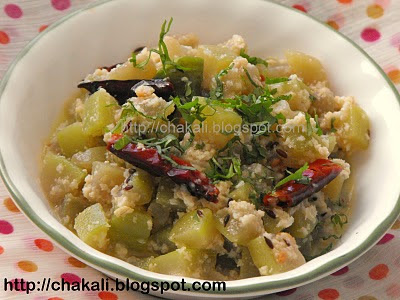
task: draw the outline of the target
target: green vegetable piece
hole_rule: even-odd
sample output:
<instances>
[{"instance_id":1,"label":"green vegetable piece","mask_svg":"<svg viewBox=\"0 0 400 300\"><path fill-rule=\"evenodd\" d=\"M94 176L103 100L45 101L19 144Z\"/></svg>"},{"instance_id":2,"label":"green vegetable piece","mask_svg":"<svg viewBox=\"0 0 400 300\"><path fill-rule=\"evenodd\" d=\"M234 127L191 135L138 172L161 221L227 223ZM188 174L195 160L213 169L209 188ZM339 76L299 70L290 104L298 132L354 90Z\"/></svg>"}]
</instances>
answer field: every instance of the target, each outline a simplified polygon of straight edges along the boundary
<instances>
[{"instance_id":1,"label":"green vegetable piece","mask_svg":"<svg viewBox=\"0 0 400 300\"><path fill-rule=\"evenodd\" d=\"M220 235L215 225L212 211L207 208L192 211L187 213L176 222L171 231L170 238L178 247L189 247L195 249L206 249L211 247L212 245Z\"/></svg>"},{"instance_id":2,"label":"green vegetable piece","mask_svg":"<svg viewBox=\"0 0 400 300\"><path fill-rule=\"evenodd\" d=\"M92 165L92 178L91 183L93 193L89 193L85 196L92 202L110 203L112 197L110 192L113 187L120 185L125 181L124 173L125 169L116 165L112 163L95 161Z\"/></svg>"},{"instance_id":3,"label":"green vegetable piece","mask_svg":"<svg viewBox=\"0 0 400 300\"><path fill-rule=\"evenodd\" d=\"M186 69L185 71L179 70L174 67L169 65L166 70L166 75L161 69L156 76L156 78L162 78L169 77L174 86L177 96L197 96L201 95L201 89L203 78L204 62L204 58L196 57L186 56L178 59L176 62L179 66L183 67ZM187 80L184 79L186 76Z\"/></svg>"},{"instance_id":4,"label":"green vegetable piece","mask_svg":"<svg viewBox=\"0 0 400 300\"><path fill-rule=\"evenodd\" d=\"M98 145L101 141L100 140L87 135L83 131L82 122L76 122L60 130L57 134L57 140L63 154L69 157L76 153Z\"/></svg>"},{"instance_id":5,"label":"green vegetable piece","mask_svg":"<svg viewBox=\"0 0 400 300\"><path fill-rule=\"evenodd\" d=\"M103 251L105 250L108 244L107 234L110 226L108 222L101 204L96 203L78 214L76 218L74 227L77 233L78 237L90 246L98 250Z\"/></svg>"},{"instance_id":6,"label":"green vegetable piece","mask_svg":"<svg viewBox=\"0 0 400 300\"><path fill-rule=\"evenodd\" d=\"M253 191L254 193L254 189L253 187L250 183L244 182L246 183L240 184L230 193L230 198L231 198L236 201L245 201L250 202L250 196Z\"/></svg>"},{"instance_id":7,"label":"green vegetable piece","mask_svg":"<svg viewBox=\"0 0 400 300\"><path fill-rule=\"evenodd\" d=\"M289 214L281 209L280 208L276 208L276 209L268 211L266 213L263 217L264 229L265 227L266 232L271 233L275 233L275 234L280 232L287 227L284 225L288 222L281 222L282 219L286 219L290 218ZM279 226L277 224L281 223Z\"/></svg>"},{"instance_id":8,"label":"green vegetable piece","mask_svg":"<svg viewBox=\"0 0 400 300\"><path fill-rule=\"evenodd\" d=\"M67 194L58 210L58 213L60 217L63 224L70 229L74 229L74 222L77 215L90 205L86 198L85 199L82 195L76 196L72 194Z\"/></svg>"},{"instance_id":9,"label":"green vegetable piece","mask_svg":"<svg viewBox=\"0 0 400 300\"><path fill-rule=\"evenodd\" d=\"M123 193L128 197L133 197L133 202L137 205L143 205L148 203L151 201L154 190L154 180L152 176L148 173L142 170L137 169L135 173L131 176L129 181L126 187L130 189Z\"/></svg>"},{"instance_id":10,"label":"green vegetable piece","mask_svg":"<svg viewBox=\"0 0 400 300\"><path fill-rule=\"evenodd\" d=\"M82 186L87 173L87 172L83 170L62 156L57 155L47 151L43 161L43 166L41 174L41 182L44 191L50 201L56 204L61 202L66 194L70 193L77 194Z\"/></svg>"},{"instance_id":11,"label":"green vegetable piece","mask_svg":"<svg viewBox=\"0 0 400 300\"><path fill-rule=\"evenodd\" d=\"M128 262L142 269L144 269L148 270L150 262L152 261L153 257L148 257L142 258L131 256L128 260Z\"/></svg>"},{"instance_id":12,"label":"green vegetable piece","mask_svg":"<svg viewBox=\"0 0 400 300\"><path fill-rule=\"evenodd\" d=\"M353 103L348 111L346 111L345 118L341 119L336 119L333 123L334 127L337 131L336 134L338 139L338 143L342 148L347 149L351 152L363 150L367 149L369 145L369 135L370 124L369 119L365 111L360 107L357 104Z\"/></svg>"},{"instance_id":13,"label":"green vegetable piece","mask_svg":"<svg viewBox=\"0 0 400 300\"><path fill-rule=\"evenodd\" d=\"M148 211L151 215L153 219L153 233L156 232L160 231L162 229L167 225L172 222L171 217L170 219L171 208L169 207L164 206L154 201L152 201L148 207Z\"/></svg>"},{"instance_id":14,"label":"green vegetable piece","mask_svg":"<svg viewBox=\"0 0 400 300\"><path fill-rule=\"evenodd\" d=\"M245 224L247 225L240 224L239 220L235 219L225 211L221 210L216 213L214 217L216 222L216 226L219 232L224 236L231 242L240 245L245 245L251 240L260 235L260 231L258 227L251 224Z\"/></svg>"},{"instance_id":15,"label":"green vegetable piece","mask_svg":"<svg viewBox=\"0 0 400 300\"><path fill-rule=\"evenodd\" d=\"M277 93L273 96L291 95L288 101L289 105L292 110L298 110L306 112L309 108L312 102L312 91L304 82L297 78L290 80L286 81L277 86Z\"/></svg>"},{"instance_id":16,"label":"green vegetable piece","mask_svg":"<svg viewBox=\"0 0 400 300\"><path fill-rule=\"evenodd\" d=\"M92 94L85 102L83 122L83 132L87 135L94 136L94 137L103 135L105 131L105 127L110 124L115 122L114 115L116 108L118 105L117 101L109 94L103 89L99 89L96 93Z\"/></svg>"},{"instance_id":17,"label":"green vegetable piece","mask_svg":"<svg viewBox=\"0 0 400 300\"><path fill-rule=\"evenodd\" d=\"M161 180L157 190L156 199L155 201L164 207L171 209L171 211L185 211L186 207L182 200L174 198L174 193L173 189L175 185L171 180L163 178Z\"/></svg>"},{"instance_id":18,"label":"green vegetable piece","mask_svg":"<svg viewBox=\"0 0 400 300\"><path fill-rule=\"evenodd\" d=\"M246 247L242 247L241 257L240 268L239 278L242 279L260 276L260 273L258 269L254 264L251 255L249 251Z\"/></svg>"},{"instance_id":19,"label":"green vegetable piece","mask_svg":"<svg viewBox=\"0 0 400 300\"><path fill-rule=\"evenodd\" d=\"M270 275L275 274L280 272L280 267L276 259L272 250L268 245L264 236L259 236L249 242L247 246L255 266L259 269L262 268L266 271L261 275Z\"/></svg>"},{"instance_id":20,"label":"green vegetable piece","mask_svg":"<svg viewBox=\"0 0 400 300\"><path fill-rule=\"evenodd\" d=\"M340 198L345 180L346 180L346 177L340 175L337 177L324 187L323 191L325 195L332 203L336 204L340 204Z\"/></svg>"},{"instance_id":21,"label":"green vegetable piece","mask_svg":"<svg viewBox=\"0 0 400 300\"><path fill-rule=\"evenodd\" d=\"M111 220L111 227L109 232L109 236L112 241L122 243L136 250L142 251L146 249L147 245L147 241L150 235L152 227L152 218L148 213L139 211L133 211L133 212L118 216L114 214Z\"/></svg>"},{"instance_id":22,"label":"green vegetable piece","mask_svg":"<svg viewBox=\"0 0 400 300\"><path fill-rule=\"evenodd\" d=\"M169 239L172 227L169 226L161 230L154 234L152 234L151 239L155 244L156 246L154 250L159 253L163 254L176 250L176 245Z\"/></svg>"},{"instance_id":23,"label":"green vegetable piece","mask_svg":"<svg viewBox=\"0 0 400 300\"><path fill-rule=\"evenodd\" d=\"M181 248L172 252L157 257L150 260L149 266L149 270L155 272L169 275L184 276L199 278L203 277L215 264L216 255L209 251L196 249Z\"/></svg>"},{"instance_id":24,"label":"green vegetable piece","mask_svg":"<svg viewBox=\"0 0 400 300\"><path fill-rule=\"evenodd\" d=\"M75 164L83 169L85 169L89 172L92 172L92 164L95 162L102 162L106 160L106 155L107 151L106 147L102 146L98 147L95 147L88 149L85 151L76 153L72 156L71 161Z\"/></svg>"},{"instance_id":25,"label":"green vegetable piece","mask_svg":"<svg viewBox=\"0 0 400 300\"><path fill-rule=\"evenodd\" d=\"M306 209L299 209L295 211L293 215L294 221L293 223L287 230L293 237L298 238L304 238L308 236L314 229L317 223L317 218L307 218L307 214L305 210Z\"/></svg>"}]
</instances>

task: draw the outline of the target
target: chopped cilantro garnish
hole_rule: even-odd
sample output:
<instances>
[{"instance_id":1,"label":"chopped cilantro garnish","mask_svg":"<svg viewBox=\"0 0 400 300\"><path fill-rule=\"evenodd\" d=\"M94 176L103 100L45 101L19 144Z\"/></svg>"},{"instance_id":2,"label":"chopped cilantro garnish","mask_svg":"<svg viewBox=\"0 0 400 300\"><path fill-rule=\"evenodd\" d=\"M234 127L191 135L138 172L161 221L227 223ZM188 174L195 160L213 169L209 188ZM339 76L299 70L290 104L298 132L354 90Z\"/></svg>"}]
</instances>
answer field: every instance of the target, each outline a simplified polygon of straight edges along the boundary
<instances>
[{"instance_id":1,"label":"chopped cilantro garnish","mask_svg":"<svg viewBox=\"0 0 400 300\"><path fill-rule=\"evenodd\" d=\"M203 142L199 143L198 142L195 146L196 151L197 150L201 150L204 149L205 145L205 143Z\"/></svg>"},{"instance_id":2,"label":"chopped cilantro garnish","mask_svg":"<svg viewBox=\"0 0 400 300\"><path fill-rule=\"evenodd\" d=\"M275 190L279 187L285 184L290 181L301 181L305 179L303 178L307 176L303 176L303 172L308 169L308 163L306 163L306 164L295 172L286 177L277 183L275 187L274 188Z\"/></svg>"},{"instance_id":3,"label":"chopped cilantro garnish","mask_svg":"<svg viewBox=\"0 0 400 300\"><path fill-rule=\"evenodd\" d=\"M306 121L307 131L307 135L310 136L312 135L313 131L310 119L311 117L306 111L305 115Z\"/></svg>"},{"instance_id":4,"label":"chopped cilantro garnish","mask_svg":"<svg viewBox=\"0 0 400 300\"><path fill-rule=\"evenodd\" d=\"M185 103L183 104L180 99L181 98L177 97L173 99L173 101L181 114L183 119L190 125L195 121L197 120L201 122L205 120L207 116L211 116L203 113L203 111L208 105L207 103L205 104L200 103L199 98L195 98L190 102Z\"/></svg>"},{"instance_id":5,"label":"chopped cilantro garnish","mask_svg":"<svg viewBox=\"0 0 400 300\"><path fill-rule=\"evenodd\" d=\"M267 67L268 67L268 63L265 60L258 57L251 57L247 54L246 54L244 49L241 49L240 54L240 56L246 58L249 63L254 65L261 64Z\"/></svg>"},{"instance_id":6,"label":"chopped cilantro garnish","mask_svg":"<svg viewBox=\"0 0 400 300\"><path fill-rule=\"evenodd\" d=\"M317 135L321 136L323 133L323 132L320 126L319 122L319 118L317 114L316 113L314 118L316 123L317 132L316 130Z\"/></svg>"},{"instance_id":7,"label":"chopped cilantro garnish","mask_svg":"<svg viewBox=\"0 0 400 300\"><path fill-rule=\"evenodd\" d=\"M116 150L120 150L126 147L131 141L131 140L127 135L123 135L123 137L116 141L114 145L114 147Z\"/></svg>"},{"instance_id":8,"label":"chopped cilantro garnish","mask_svg":"<svg viewBox=\"0 0 400 300\"><path fill-rule=\"evenodd\" d=\"M263 205L263 201L262 200L264 195L258 195L254 193L251 193L249 197L251 202L254 204L257 210Z\"/></svg>"},{"instance_id":9,"label":"chopped cilantro garnish","mask_svg":"<svg viewBox=\"0 0 400 300\"><path fill-rule=\"evenodd\" d=\"M275 84L289 81L289 78L285 77L279 77L275 78L266 78L265 83L268 84Z\"/></svg>"},{"instance_id":10,"label":"chopped cilantro garnish","mask_svg":"<svg viewBox=\"0 0 400 300\"><path fill-rule=\"evenodd\" d=\"M178 151L183 154L184 150L181 146L177 137L172 134L169 134L164 137L160 138L150 138L146 139L127 137L129 136L125 135L114 144L114 148L117 150L121 150L128 144L132 142L134 143L138 143L142 144L147 147L155 148L161 157L172 164L174 167L182 169L194 170L196 169L190 166L185 166L181 165L176 162L169 156L172 150Z\"/></svg>"},{"instance_id":11,"label":"chopped cilantro garnish","mask_svg":"<svg viewBox=\"0 0 400 300\"><path fill-rule=\"evenodd\" d=\"M122 106L122 111L119 120L115 126L111 131L113 133L123 133L123 129L124 129L127 122L132 117L136 115L138 115L150 120L155 120L159 119L164 120L164 114L155 116L150 116L138 111L132 102L129 101Z\"/></svg>"},{"instance_id":12,"label":"chopped cilantro garnish","mask_svg":"<svg viewBox=\"0 0 400 300\"><path fill-rule=\"evenodd\" d=\"M331 234L332 235L325 236L327 237L322 237L323 240L327 240L331 238L337 239L337 240L341 238L341 236L339 236Z\"/></svg>"},{"instance_id":13,"label":"chopped cilantro garnish","mask_svg":"<svg viewBox=\"0 0 400 300\"><path fill-rule=\"evenodd\" d=\"M162 25L158 45L158 49L151 49L148 58L142 62L138 64L137 61L137 56L135 52L133 52L131 57L130 62L132 62L133 66L137 68L142 69L148 64L151 58L151 53L155 53L159 54L162 63L163 69L164 74L166 74L167 67L171 67L181 71L187 71L191 69L182 66L173 61L169 55L168 49L166 44L164 41L165 36L169 33L173 20L172 16L167 24L166 19Z\"/></svg>"},{"instance_id":14,"label":"chopped cilantro garnish","mask_svg":"<svg viewBox=\"0 0 400 300\"><path fill-rule=\"evenodd\" d=\"M309 95L309 99L312 101L316 101L317 99L314 95L310 93Z\"/></svg>"},{"instance_id":15,"label":"chopped cilantro garnish","mask_svg":"<svg viewBox=\"0 0 400 300\"><path fill-rule=\"evenodd\" d=\"M282 120L284 124L285 122L286 124L286 118L284 114L280 113L276 115L275 114L275 118L278 120Z\"/></svg>"},{"instance_id":16,"label":"chopped cilantro garnish","mask_svg":"<svg viewBox=\"0 0 400 300\"><path fill-rule=\"evenodd\" d=\"M334 133L338 130L334 127L335 118L331 118L331 127L330 131Z\"/></svg>"},{"instance_id":17,"label":"chopped cilantro garnish","mask_svg":"<svg viewBox=\"0 0 400 300\"><path fill-rule=\"evenodd\" d=\"M223 83L221 79L223 76L227 75L228 71L232 69L234 65L232 64L231 63L228 67L222 70L215 76L216 86L210 93L211 98L216 99L221 99L223 96L223 92L224 88Z\"/></svg>"},{"instance_id":18,"label":"chopped cilantro garnish","mask_svg":"<svg viewBox=\"0 0 400 300\"><path fill-rule=\"evenodd\" d=\"M240 177L242 173L241 168L241 162L240 158L236 157L224 157L220 158L220 162L215 156L210 160L211 170L207 172L207 176L215 181L221 180L225 180L230 179L236 175Z\"/></svg>"},{"instance_id":19,"label":"chopped cilantro garnish","mask_svg":"<svg viewBox=\"0 0 400 300\"><path fill-rule=\"evenodd\" d=\"M248 71L249 70L245 69L244 70L248 79L253 86L257 88L260 87L257 83L255 83Z\"/></svg>"},{"instance_id":20,"label":"chopped cilantro garnish","mask_svg":"<svg viewBox=\"0 0 400 300\"><path fill-rule=\"evenodd\" d=\"M342 228L344 225L348 223L348 219L346 215L341 213L339 214L335 214L331 216L331 221L335 226L338 225Z\"/></svg>"},{"instance_id":21,"label":"chopped cilantro garnish","mask_svg":"<svg viewBox=\"0 0 400 300\"><path fill-rule=\"evenodd\" d=\"M192 94L192 86L191 88L192 82L185 77L187 79L185 80L182 79L182 81L186 82L185 83L185 97L190 97Z\"/></svg>"}]
</instances>

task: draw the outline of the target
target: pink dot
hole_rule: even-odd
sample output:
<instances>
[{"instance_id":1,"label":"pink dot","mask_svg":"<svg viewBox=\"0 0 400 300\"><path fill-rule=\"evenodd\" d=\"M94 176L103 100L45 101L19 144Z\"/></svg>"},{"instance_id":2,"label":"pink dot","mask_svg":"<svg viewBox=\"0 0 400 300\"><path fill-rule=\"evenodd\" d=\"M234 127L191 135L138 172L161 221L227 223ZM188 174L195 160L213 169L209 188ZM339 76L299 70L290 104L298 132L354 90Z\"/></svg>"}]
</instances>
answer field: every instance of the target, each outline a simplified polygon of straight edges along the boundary
<instances>
[{"instance_id":1,"label":"pink dot","mask_svg":"<svg viewBox=\"0 0 400 300\"><path fill-rule=\"evenodd\" d=\"M344 274L348 272L349 271L349 267L347 266L345 266L345 267L331 274L333 276L339 276Z\"/></svg>"},{"instance_id":2,"label":"pink dot","mask_svg":"<svg viewBox=\"0 0 400 300\"><path fill-rule=\"evenodd\" d=\"M379 5L384 8L388 7L390 4L391 0L375 0L375 3Z\"/></svg>"},{"instance_id":3,"label":"pink dot","mask_svg":"<svg viewBox=\"0 0 400 300\"><path fill-rule=\"evenodd\" d=\"M348 277L347 275L343 281L343 286L350 289L357 289L361 288L364 284L364 280L359 276L352 276Z\"/></svg>"},{"instance_id":4,"label":"pink dot","mask_svg":"<svg viewBox=\"0 0 400 300\"><path fill-rule=\"evenodd\" d=\"M71 0L51 0L52 6L57 10L64 10L69 8L71 4L70 1Z\"/></svg>"},{"instance_id":5,"label":"pink dot","mask_svg":"<svg viewBox=\"0 0 400 300\"><path fill-rule=\"evenodd\" d=\"M381 35L379 31L373 28L366 28L362 31L361 36L366 42L372 42L376 41L380 39Z\"/></svg>"},{"instance_id":6,"label":"pink dot","mask_svg":"<svg viewBox=\"0 0 400 300\"><path fill-rule=\"evenodd\" d=\"M82 279L78 276L72 273L63 273L60 277L65 281L71 283L76 282L80 282L81 280Z\"/></svg>"},{"instance_id":7,"label":"pink dot","mask_svg":"<svg viewBox=\"0 0 400 300\"><path fill-rule=\"evenodd\" d=\"M26 292L27 285L26 284L26 280L22 281L24 279L20 278L15 278L10 280L11 284L12 287L14 291L21 292Z\"/></svg>"},{"instance_id":8,"label":"pink dot","mask_svg":"<svg viewBox=\"0 0 400 300\"><path fill-rule=\"evenodd\" d=\"M394 261L394 265L399 268L400 268L400 256Z\"/></svg>"},{"instance_id":9,"label":"pink dot","mask_svg":"<svg viewBox=\"0 0 400 300\"><path fill-rule=\"evenodd\" d=\"M9 234L13 232L14 230L12 225L8 222L4 220L0 220L0 233L5 234Z\"/></svg>"},{"instance_id":10,"label":"pink dot","mask_svg":"<svg viewBox=\"0 0 400 300\"><path fill-rule=\"evenodd\" d=\"M10 17L15 19L20 18L23 14L23 13L21 9L18 5L14 4L7 4L4 8L5 13Z\"/></svg>"},{"instance_id":11,"label":"pink dot","mask_svg":"<svg viewBox=\"0 0 400 300\"><path fill-rule=\"evenodd\" d=\"M276 295L281 296L288 296L296 292L297 289L295 288L293 289L291 289L284 291L276 293Z\"/></svg>"},{"instance_id":12,"label":"pink dot","mask_svg":"<svg viewBox=\"0 0 400 300\"><path fill-rule=\"evenodd\" d=\"M391 241L394 237L394 235L392 234L388 234L390 233L386 234L385 235L377 244L378 245L386 244L387 242Z\"/></svg>"},{"instance_id":13,"label":"pink dot","mask_svg":"<svg viewBox=\"0 0 400 300\"><path fill-rule=\"evenodd\" d=\"M386 294L393 299L399 299L400 297L400 285L398 284L391 284L386 290Z\"/></svg>"},{"instance_id":14,"label":"pink dot","mask_svg":"<svg viewBox=\"0 0 400 300\"><path fill-rule=\"evenodd\" d=\"M396 47L396 48L400 47L400 32L392 36L391 41L392 46Z\"/></svg>"},{"instance_id":15,"label":"pink dot","mask_svg":"<svg viewBox=\"0 0 400 300\"><path fill-rule=\"evenodd\" d=\"M302 5L298 4L296 4L292 6L294 8L304 12L307 13L307 9Z\"/></svg>"}]
</instances>

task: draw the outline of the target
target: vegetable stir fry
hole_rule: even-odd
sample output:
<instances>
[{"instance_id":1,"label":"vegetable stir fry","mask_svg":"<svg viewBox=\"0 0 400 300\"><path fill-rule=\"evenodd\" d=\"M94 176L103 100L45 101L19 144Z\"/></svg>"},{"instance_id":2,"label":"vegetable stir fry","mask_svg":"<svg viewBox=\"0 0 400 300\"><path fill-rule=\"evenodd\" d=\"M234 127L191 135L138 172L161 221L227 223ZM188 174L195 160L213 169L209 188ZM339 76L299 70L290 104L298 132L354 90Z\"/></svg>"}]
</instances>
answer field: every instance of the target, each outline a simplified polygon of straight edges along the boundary
<instances>
[{"instance_id":1,"label":"vegetable stir fry","mask_svg":"<svg viewBox=\"0 0 400 300\"><path fill-rule=\"evenodd\" d=\"M237 34L222 44L202 45L195 34L171 35L172 19L163 23L157 46L153 48L141 47L134 51L125 62L97 69L76 85L80 88L71 98L43 150L41 177L43 189L61 222L91 247L153 272L213 280L231 280L282 273L298 267L310 260L331 250L344 232L350 217L354 183L349 161L353 154L368 149L370 137L368 117L352 96L335 96L329 85L328 75L319 60L301 52L286 51L283 59L253 56L243 38Z\"/></svg>"}]
</instances>

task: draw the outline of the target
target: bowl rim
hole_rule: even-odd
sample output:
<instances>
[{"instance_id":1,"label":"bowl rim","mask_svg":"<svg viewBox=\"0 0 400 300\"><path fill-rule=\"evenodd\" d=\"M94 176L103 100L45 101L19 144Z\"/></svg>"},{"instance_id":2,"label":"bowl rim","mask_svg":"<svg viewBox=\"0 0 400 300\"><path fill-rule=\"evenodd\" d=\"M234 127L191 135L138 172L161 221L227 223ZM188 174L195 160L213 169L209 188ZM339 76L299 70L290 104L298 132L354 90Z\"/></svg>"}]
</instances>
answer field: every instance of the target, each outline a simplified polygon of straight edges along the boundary
<instances>
[{"instance_id":1,"label":"bowl rim","mask_svg":"<svg viewBox=\"0 0 400 300\"><path fill-rule=\"evenodd\" d=\"M223 294L228 295L237 294L235 295L261 293L267 290L282 290L305 284L319 279L343 266L355 260L371 248L385 233L396 220L400 214L400 194L393 210L359 246L346 254L335 258L321 266L304 274L295 276L289 279L283 279L276 281L252 283L240 286L228 286L226 290L212 291L199 290L193 293L220 295ZM91 265L97 266L103 269L122 276L140 281L161 281L173 282L173 280L165 279L160 278L164 274L152 273L152 275L143 275L131 269L120 266L113 262L84 251L70 241L55 229L46 224L29 204L27 200L23 197L16 186L12 181L7 171L1 151L0 152L0 174L6 187L21 210L28 218L28 219L62 248L73 255L87 262ZM111 2L113 0L98 0L63 17L56 21L35 37L19 52L6 71L0 83L0 102L10 77L16 66L19 62L30 50L37 42L49 32L75 16L95 7ZM377 69L388 85L399 103L400 103L400 94L392 82L384 71L366 51L348 37L325 23L310 15L292 7L285 6L284 4L273 2L273 0L257 0L267 2L298 13L311 19L318 24L326 27L341 37L359 51ZM192 279L188 277L181 277L187 279Z\"/></svg>"}]
</instances>

